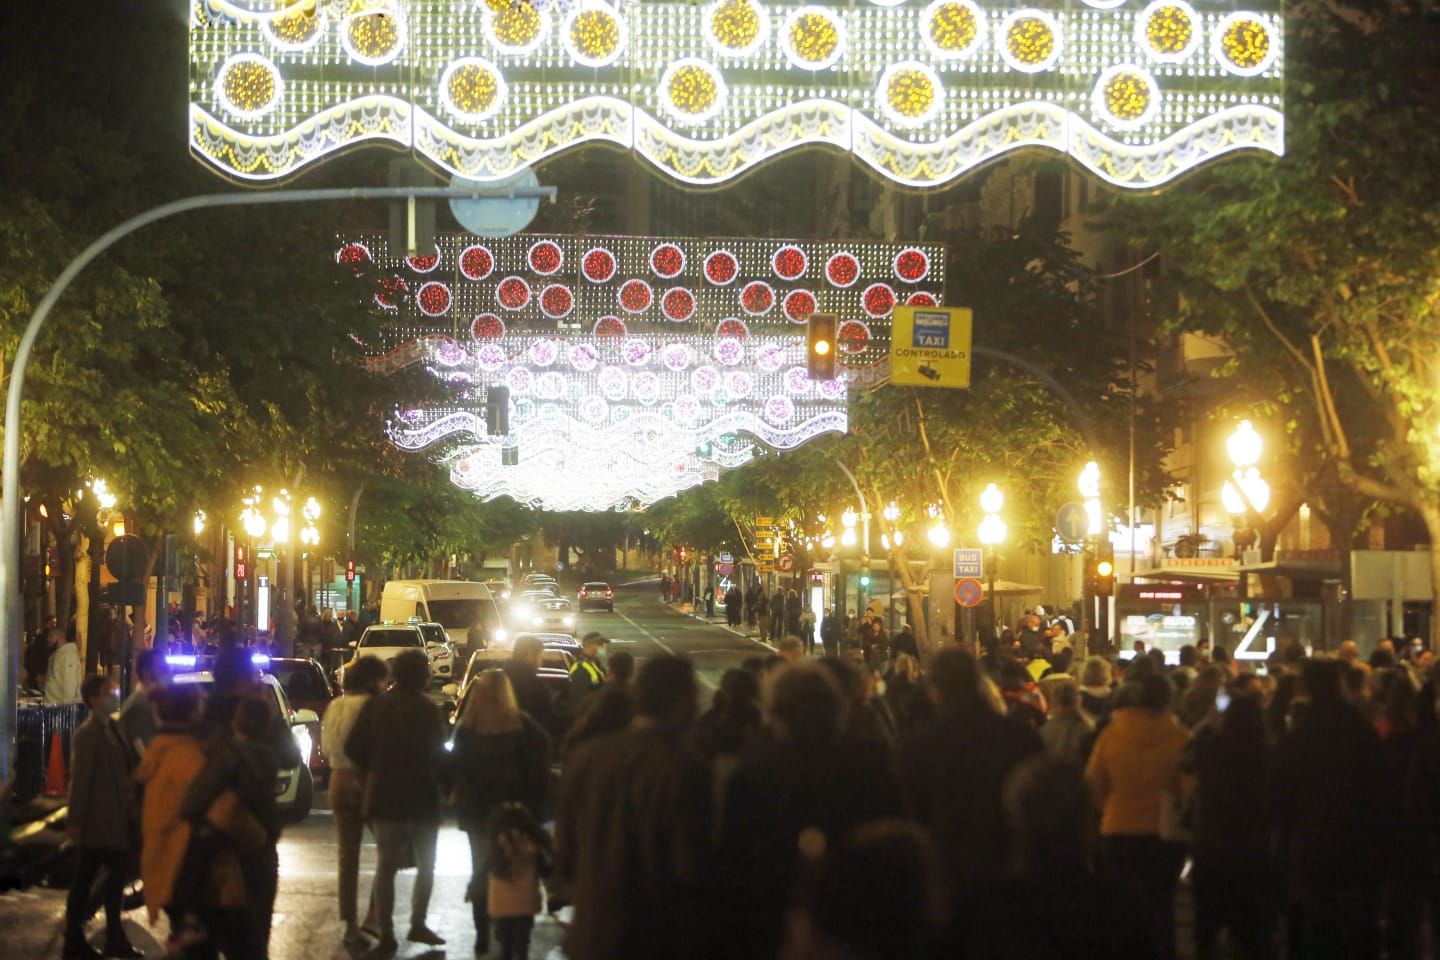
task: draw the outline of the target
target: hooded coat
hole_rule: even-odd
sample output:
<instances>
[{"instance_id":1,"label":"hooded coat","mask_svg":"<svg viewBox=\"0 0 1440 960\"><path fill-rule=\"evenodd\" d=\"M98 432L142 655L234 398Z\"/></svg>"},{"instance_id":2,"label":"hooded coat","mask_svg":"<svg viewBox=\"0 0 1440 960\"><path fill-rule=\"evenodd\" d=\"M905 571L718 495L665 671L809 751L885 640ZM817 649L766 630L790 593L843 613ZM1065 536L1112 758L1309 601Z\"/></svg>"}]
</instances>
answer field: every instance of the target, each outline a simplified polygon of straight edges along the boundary
<instances>
[{"instance_id":1,"label":"hooded coat","mask_svg":"<svg viewBox=\"0 0 1440 960\"><path fill-rule=\"evenodd\" d=\"M1101 835L1151 836L1159 834L1163 792L1178 790L1180 758L1190 736L1172 714L1136 707L1116 709L1096 740L1085 773L1101 813Z\"/></svg>"}]
</instances>

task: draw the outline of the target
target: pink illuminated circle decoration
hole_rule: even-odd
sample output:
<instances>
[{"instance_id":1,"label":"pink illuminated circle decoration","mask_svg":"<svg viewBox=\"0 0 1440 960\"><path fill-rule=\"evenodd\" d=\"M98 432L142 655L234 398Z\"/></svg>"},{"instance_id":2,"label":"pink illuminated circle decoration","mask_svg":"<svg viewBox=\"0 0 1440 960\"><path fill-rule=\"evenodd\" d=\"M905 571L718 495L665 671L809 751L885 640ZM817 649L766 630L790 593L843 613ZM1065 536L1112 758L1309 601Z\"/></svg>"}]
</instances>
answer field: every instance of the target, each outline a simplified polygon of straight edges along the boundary
<instances>
[{"instance_id":1,"label":"pink illuminated circle decoration","mask_svg":"<svg viewBox=\"0 0 1440 960\"><path fill-rule=\"evenodd\" d=\"M541 292L539 300L541 311L548 317L554 319L560 319L570 314L574 307L574 298L570 289L562 284L552 284L545 287Z\"/></svg>"},{"instance_id":2,"label":"pink illuminated circle decoration","mask_svg":"<svg viewBox=\"0 0 1440 960\"><path fill-rule=\"evenodd\" d=\"M742 309L747 313L754 316L762 315L768 312L773 308L775 301L775 292L769 284L763 281L751 281L742 289L740 297Z\"/></svg>"},{"instance_id":3,"label":"pink illuminated circle decoration","mask_svg":"<svg viewBox=\"0 0 1440 960\"><path fill-rule=\"evenodd\" d=\"M916 283L925 278L929 271L930 265L929 257L921 250L914 248L908 248L895 255L893 266L895 273L901 280L911 283Z\"/></svg>"},{"instance_id":4,"label":"pink illuminated circle decoration","mask_svg":"<svg viewBox=\"0 0 1440 960\"><path fill-rule=\"evenodd\" d=\"M405 263L415 272L425 274L432 272L438 267L440 260L438 246L433 254L418 254L414 256L407 257Z\"/></svg>"},{"instance_id":5,"label":"pink illuminated circle decoration","mask_svg":"<svg viewBox=\"0 0 1440 960\"><path fill-rule=\"evenodd\" d=\"M627 327L624 321L614 315L608 315L600 318L596 323L592 332L596 338L624 338L627 333Z\"/></svg>"},{"instance_id":6,"label":"pink illuminated circle decoration","mask_svg":"<svg viewBox=\"0 0 1440 960\"><path fill-rule=\"evenodd\" d=\"M625 282L618 291L618 298L621 308L630 313L641 313L648 309L653 301L653 292L649 284L642 280L633 279Z\"/></svg>"},{"instance_id":7,"label":"pink illuminated circle decoration","mask_svg":"<svg viewBox=\"0 0 1440 960\"><path fill-rule=\"evenodd\" d=\"M910 294L906 300L906 304L912 306L932 307L937 306L937 300L932 294L922 291L917 291Z\"/></svg>"},{"instance_id":8,"label":"pink illuminated circle decoration","mask_svg":"<svg viewBox=\"0 0 1440 960\"><path fill-rule=\"evenodd\" d=\"M841 288L847 288L851 286L858 280L860 272L860 263L856 256L848 252L840 252L831 256L827 262L825 269L827 280L834 286Z\"/></svg>"},{"instance_id":9,"label":"pink illuminated circle decoration","mask_svg":"<svg viewBox=\"0 0 1440 960\"><path fill-rule=\"evenodd\" d=\"M779 343L769 342L758 347L756 354L756 366L762 371L772 373L778 371L784 363L784 349Z\"/></svg>"},{"instance_id":10,"label":"pink illuminated circle decoration","mask_svg":"<svg viewBox=\"0 0 1440 960\"><path fill-rule=\"evenodd\" d=\"M680 247L672 243L658 244L651 252L650 257L651 268L656 275L665 279L671 279L677 276L685 269L685 256Z\"/></svg>"},{"instance_id":11,"label":"pink illuminated circle decoration","mask_svg":"<svg viewBox=\"0 0 1440 960\"><path fill-rule=\"evenodd\" d=\"M721 380L719 372L711 366L702 366L693 371L691 375L691 386L697 393L708 394L712 392L720 386Z\"/></svg>"},{"instance_id":12,"label":"pink illuminated circle decoration","mask_svg":"<svg viewBox=\"0 0 1440 960\"><path fill-rule=\"evenodd\" d=\"M817 303L815 295L805 290L794 290L786 295L783 306L785 315L794 323L803 323L816 311Z\"/></svg>"},{"instance_id":13,"label":"pink illuminated circle decoration","mask_svg":"<svg viewBox=\"0 0 1440 960\"><path fill-rule=\"evenodd\" d=\"M582 258L582 272L586 279L594 283L604 283L613 278L617 270L617 262L615 256L608 250L596 247L586 252Z\"/></svg>"},{"instance_id":14,"label":"pink illuminated circle decoration","mask_svg":"<svg viewBox=\"0 0 1440 960\"><path fill-rule=\"evenodd\" d=\"M693 352L690 346L682 343L672 343L664 347L661 352L661 361L668 369L677 372L685 371L690 366L694 358Z\"/></svg>"},{"instance_id":15,"label":"pink illuminated circle decoration","mask_svg":"<svg viewBox=\"0 0 1440 960\"><path fill-rule=\"evenodd\" d=\"M862 295L862 307L868 315L875 318L882 318L890 315L896 303L897 298L895 292L887 283L874 283L865 289Z\"/></svg>"},{"instance_id":16,"label":"pink illuminated circle decoration","mask_svg":"<svg viewBox=\"0 0 1440 960\"><path fill-rule=\"evenodd\" d=\"M502 368L506 362L506 354L502 347L495 343L485 343L479 349L477 355L477 362L481 369L489 372L493 372Z\"/></svg>"},{"instance_id":17,"label":"pink illuminated circle decoration","mask_svg":"<svg viewBox=\"0 0 1440 960\"><path fill-rule=\"evenodd\" d=\"M427 316L436 317L441 316L449 311L451 304L451 296L449 288L443 283L436 281L430 281L423 284L416 293L416 304L419 310Z\"/></svg>"},{"instance_id":18,"label":"pink illuminated circle decoration","mask_svg":"<svg viewBox=\"0 0 1440 960\"><path fill-rule=\"evenodd\" d=\"M789 398L782 395L776 395L771 397L766 401L764 409L765 417L772 422L781 424L789 422L793 418L795 411L794 404Z\"/></svg>"},{"instance_id":19,"label":"pink illuminated circle decoration","mask_svg":"<svg viewBox=\"0 0 1440 960\"><path fill-rule=\"evenodd\" d=\"M786 371L783 378L784 385L787 393L794 395L803 395L809 391L812 383L805 367L795 367Z\"/></svg>"},{"instance_id":20,"label":"pink illuminated circle decoration","mask_svg":"<svg viewBox=\"0 0 1440 960\"><path fill-rule=\"evenodd\" d=\"M383 308L392 310L397 309L408 290L408 285L404 279L398 276L389 275L378 278L377 287L374 297L376 303Z\"/></svg>"},{"instance_id":21,"label":"pink illuminated circle decoration","mask_svg":"<svg viewBox=\"0 0 1440 960\"><path fill-rule=\"evenodd\" d=\"M696 298L692 291L682 287L675 287L665 292L661 299L661 309L666 318L675 322L681 322L689 319L694 315L696 308Z\"/></svg>"},{"instance_id":22,"label":"pink illuminated circle decoration","mask_svg":"<svg viewBox=\"0 0 1440 960\"><path fill-rule=\"evenodd\" d=\"M717 338L733 338L744 339L748 337L748 327L746 323L738 318L726 318L717 325L715 333Z\"/></svg>"},{"instance_id":23,"label":"pink illuminated circle decoration","mask_svg":"<svg viewBox=\"0 0 1440 960\"><path fill-rule=\"evenodd\" d=\"M641 366L648 362L651 354L651 348L648 342L639 338L628 338L622 345L621 351L624 361L631 366Z\"/></svg>"},{"instance_id":24,"label":"pink illuminated circle decoration","mask_svg":"<svg viewBox=\"0 0 1440 960\"><path fill-rule=\"evenodd\" d=\"M716 360L727 366L734 366L742 361L744 353L743 340L733 336L725 336L716 340L713 350L713 354Z\"/></svg>"},{"instance_id":25,"label":"pink illuminated circle decoration","mask_svg":"<svg viewBox=\"0 0 1440 960\"><path fill-rule=\"evenodd\" d=\"M560 351L560 342L550 339L540 339L531 344L528 353L530 361L538 367L547 367L554 363L558 358Z\"/></svg>"},{"instance_id":26,"label":"pink illuminated circle decoration","mask_svg":"<svg viewBox=\"0 0 1440 960\"><path fill-rule=\"evenodd\" d=\"M443 365L453 367L464 361L468 356L465 350L453 339L446 337L441 340L435 352L436 360Z\"/></svg>"},{"instance_id":27,"label":"pink illuminated circle decoration","mask_svg":"<svg viewBox=\"0 0 1440 960\"><path fill-rule=\"evenodd\" d=\"M572 367L577 371L588 372L595 369L599 361L599 353L594 345L582 342L571 346L569 350L569 360Z\"/></svg>"},{"instance_id":28,"label":"pink illuminated circle decoration","mask_svg":"<svg viewBox=\"0 0 1440 960\"><path fill-rule=\"evenodd\" d=\"M725 250L717 250L708 255L704 262L703 268L707 281L714 285L724 286L734 281L739 272L738 260L733 253Z\"/></svg>"},{"instance_id":29,"label":"pink illuminated circle decoration","mask_svg":"<svg viewBox=\"0 0 1440 960\"><path fill-rule=\"evenodd\" d=\"M794 280L803 275L808 267L808 257L799 247L792 245L785 245L778 249L772 257L772 267L776 275L786 280Z\"/></svg>"},{"instance_id":30,"label":"pink illuminated circle decoration","mask_svg":"<svg viewBox=\"0 0 1440 960\"><path fill-rule=\"evenodd\" d=\"M476 316L472 322L471 329L471 337L478 341L492 341L501 339L505 333L505 324L497 314L487 312Z\"/></svg>"},{"instance_id":31,"label":"pink illuminated circle decoration","mask_svg":"<svg viewBox=\"0 0 1440 960\"><path fill-rule=\"evenodd\" d=\"M459 268L462 275L471 280L484 280L493 272L495 264L493 253L485 246L477 244L468 247L463 250L459 259Z\"/></svg>"},{"instance_id":32,"label":"pink illuminated circle decoration","mask_svg":"<svg viewBox=\"0 0 1440 960\"><path fill-rule=\"evenodd\" d=\"M563 261L563 252L559 246L552 241L539 241L531 246L527 254L527 261L534 272L543 276L547 276L553 274L559 270Z\"/></svg>"},{"instance_id":33,"label":"pink illuminated circle decoration","mask_svg":"<svg viewBox=\"0 0 1440 960\"><path fill-rule=\"evenodd\" d=\"M531 290L529 285L523 278L516 276L510 276L502 280L496 289L497 302L505 309L515 311L521 310L529 303L531 296Z\"/></svg>"},{"instance_id":34,"label":"pink illuminated circle decoration","mask_svg":"<svg viewBox=\"0 0 1440 960\"><path fill-rule=\"evenodd\" d=\"M865 350L871 337L870 329L864 322L850 320L842 323L837 332L837 339L842 350L848 354L856 354Z\"/></svg>"}]
</instances>

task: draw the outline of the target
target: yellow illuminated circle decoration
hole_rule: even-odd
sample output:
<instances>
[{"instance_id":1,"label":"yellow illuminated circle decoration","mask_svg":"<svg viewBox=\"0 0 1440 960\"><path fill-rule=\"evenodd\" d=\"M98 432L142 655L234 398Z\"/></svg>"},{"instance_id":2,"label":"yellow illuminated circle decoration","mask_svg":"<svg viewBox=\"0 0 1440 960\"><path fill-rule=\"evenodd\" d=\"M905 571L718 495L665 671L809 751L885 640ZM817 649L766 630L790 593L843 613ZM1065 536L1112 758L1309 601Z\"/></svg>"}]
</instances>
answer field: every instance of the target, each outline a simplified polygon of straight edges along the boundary
<instances>
[{"instance_id":1,"label":"yellow illuminated circle decoration","mask_svg":"<svg viewBox=\"0 0 1440 960\"><path fill-rule=\"evenodd\" d=\"M283 78L274 64L259 54L242 53L231 56L218 71L214 86L215 99L224 109L238 119L254 119L264 116L277 106L283 92Z\"/></svg>"},{"instance_id":2,"label":"yellow illuminated circle decoration","mask_svg":"<svg viewBox=\"0 0 1440 960\"><path fill-rule=\"evenodd\" d=\"M492 43L503 52L509 54L523 54L533 52L542 44L549 29L549 17L547 12L528 0L481 0L487 34Z\"/></svg>"},{"instance_id":3,"label":"yellow illuminated circle decoration","mask_svg":"<svg viewBox=\"0 0 1440 960\"><path fill-rule=\"evenodd\" d=\"M602 67L614 62L624 50L628 37L625 21L611 5L603 0L591 0L572 11L565 19L562 26L562 34L567 51L576 62L590 67Z\"/></svg>"},{"instance_id":4,"label":"yellow illuminated circle decoration","mask_svg":"<svg viewBox=\"0 0 1440 960\"><path fill-rule=\"evenodd\" d=\"M439 94L442 105L459 120L470 122L483 120L493 115L503 105L507 88L499 69L493 64L481 58L464 58L452 62L442 74L439 84Z\"/></svg>"},{"instance_id":5,"label":"yellow illuminated circle decoration","mask_svg":"<svg viewBox=\"0 0 1440 960\"><path fill-rule=\"evenodd\" d=\"M767 12L758 0L720 0L706 9L702 17L702 29L708 43L722 56L745 56L755 53L766 41L769 30L769 18Z\"/></svg>"},{"instance_id":6,"label":"yellow illuminated circle decoration","mask_svg":"<svg viewBox=\"0 0 1440 960\"><path fill-rule=\"evenodd\" d=\"M1240 76L1256 76L1268 70L1278 55L1278 44L1268 20L1260 14L1251 12L1234 12L1222 18L1212 34L1212 52L1219 65L1229 73Z\"/></svg>"},{"instance_id":7,"label":"yellow illuminated circle decoration","mask_svg":"<svg viewBox=\"0 0 1440 960\"><path fill-rule=\"evenodd\" d=\"M727 89L723 78L717 69L707 62L696 58L683 58L672 63L661 76L659 84L660 101L666 112L679 121L688 125L699 125L717 115L725 104Z\"/></svg>"},{"instance_id":8,"label":"yellow illuminated circle decoration","mask_svg":"<svg viewBox=\"0 0 1440 960\"><path fill-rule=\"evenodd\" d=\"M1013 11L1002 20L997 31L997 44L1002 57L1011 68L1020 72L1035 73L1049 69L1058 61L1062 50L1062 35L1058 20L1048 11L1032 8Z\"/></svg>"},{"instance_id":9,"label":"yellow illuminated circle decoration","mask_svg":"<svg viewBox=\"0 0 1440 960\"><path fill-rule=\"evenodd\" d=\"M1147 70L1132 64L1119 64L1108 68L1102 72L1092 93L1091 103L1094 113L1112 127L1122 130L1137 129L1153 120L1160 107L1161 95L1154 77Z\"/></svg>"},{"instance_id":10,"label":"yellow illuminated circle decoration","mask_svg":"<svg viewBox=\"0 0 1440 960\"><path fill-rule=\"evenodd\" d=\"M935 0L921 14L921 33L923 42L933 55L941 59L957 59L971 55L983 44L986 27L985 14L972 0Z\"/></svg>"},{"instance_id":11,"label":"yellow illuminated circle decoration","mask_svg":"<svg viewBox=\"0 0 1440 960\"><path fill-rule=\"evenodd\" d=\"M931 66L914 61L904 61L892 65L884 71L877 86L876 97L881 113L892 122L902 127L919 127L933 120L943 105L945 92L939 76Z\"/></svg>"},{"instance_id":12,"label":"yellow illuminated circle decoration","mask_svg":"<svg viewBox=\"0 0 1440 960\"><path fill-rule=\"evenodd\" d=\"M781 32L781 46L786 57L792 65L800 69L813 70L825 69L835 64L845 52L846 38L844 24L836 12L820 6L804 6L793 11L786 19Z\"/></svg>"},{"instance_id":13,"label":"yellow illuminated circle decoration","mask_svg":"<svg viewBox=\"0 0 1440 960\"><path fill-rule=\"evenodd\" d=\"M278 49L289 52L304 51L314 46L323 38L326 22L325 12L319 7L319 0L311 0L295 5L291 11L264 22L263 29L270 43Z\"/></svg>"},{"instance_id":14,"label":"yellow illuminated circle decoration","mask_svg":"<svg viewBox=\"0 0 1440 960\"><path fill-rule=\"evenodd\" d=\"M1200 18L1194 9L1184 0L1154 0L1136 17L1135 28L1136 43L1153 61L1169 63L1180 62L1188 58L1200 44L1202 31Z\"/></svg>"},{"instance_id":15,"label":"yellow illuminated circle decoration","mask_svg":"<svg viewBox=\"0 0 1440 960\"><path fill-rule=\"evenodd\" d=\"M404 47L406 26L403 16L398 11L384 7L368 7L357 3L352 5L352 11L340 23L340 34L342 46L353 61L372 66L384 65L396 59Z\"/></svg>"}]
</instances>

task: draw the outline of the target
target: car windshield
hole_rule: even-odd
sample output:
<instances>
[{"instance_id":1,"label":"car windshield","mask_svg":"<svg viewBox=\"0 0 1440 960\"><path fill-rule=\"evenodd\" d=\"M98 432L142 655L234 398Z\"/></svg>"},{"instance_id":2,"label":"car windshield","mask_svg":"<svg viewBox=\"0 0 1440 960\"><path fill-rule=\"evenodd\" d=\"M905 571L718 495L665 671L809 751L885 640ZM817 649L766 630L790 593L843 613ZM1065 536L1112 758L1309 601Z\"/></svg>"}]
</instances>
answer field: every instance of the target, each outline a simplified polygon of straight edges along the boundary
<instances>
[{"instance_id":1,"label":"car windshield","mask_svg":"<svg viewBox=\"0 0 1440 960\"><path fill-rule=\"evenodd\" d=\"M279 681L292 701L327 699L328 692L323 677L319 675L315 667L308 663L279 663L272 661L270 671Z\"/></svg>"},{"instance_id":2,"label":"car windshield","mask_svg":"<svg viewBox=\"0 0 1440 960\"><path fill-rule=\"evenodd\" d=\"M424 647L419 631L411 629L382 629L367 631L358 646L364 648Z\"/></svg>"},{"instance_id":3,"label":"car windshield","mask_svg":"<svg viewBox=\"0 0 1440 960\"><path fill-rule=\"evenodd\" d=\"M449 630L467 630L478 622L487 628L499 627L500 623L497 609L491 599L473 598L434 599L428 600L428 609L431 618Z\"/></svg>"},{"instance_id":4,"label":"car windshield","mask_svg":"<svg viewBox=\"0 0 1440 960\"><path fill-rule=\"evenodd\" d=\"M447 642L447 637L443 627L437 624L421 624L419 628L428 643L436 643L443 644Z\"/></svg>"},{"instance_id":5,"label":"car windshield","mask_svg":"<svg viewBox=\"0 0 1440 960\"><path fill-rule=\"evenodd\" d=\"M591 590L603 590L608 589L608 584L604 582L589 582L584 585L584 589Z\"/></svg>"}]
</instances>

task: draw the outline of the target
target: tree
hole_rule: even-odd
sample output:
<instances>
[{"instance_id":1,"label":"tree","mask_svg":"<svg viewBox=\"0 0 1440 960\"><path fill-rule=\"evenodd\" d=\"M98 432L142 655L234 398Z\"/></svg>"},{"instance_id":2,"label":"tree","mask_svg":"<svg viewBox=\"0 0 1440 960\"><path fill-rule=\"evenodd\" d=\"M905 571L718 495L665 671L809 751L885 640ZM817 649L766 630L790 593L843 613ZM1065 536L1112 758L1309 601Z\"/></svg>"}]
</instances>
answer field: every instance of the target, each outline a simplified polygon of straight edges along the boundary
<instances>
[{"instance_id":1,"label":"tree","mask_svg":"<svg viewBox=\"0 0 1440 960\"><path fill-rule=\"evenodd\" d=\"M1325 514L1347 544L1368 499L1410 510L1423 521L1432 542L1432 590L1440 593L1440 395L1435 344L1440 328L1440 246L1440 180L1429 173L1440 166L1440 131L1435 122L1434 93L1440 86L1435 19L1417 4L1355 1L1307 6L1288 23L1287 150L1284 158L1235 160L1209 168L1157 198L1146 198L1143 217L1135 216L1137 199L1121 203L1111 222L1166 255L1174 284L1184 297L1176 317L1190 328L1221 334L1235 347L1237 358L1231 370L1240 389L1281 410L1304 481L1314 477L1331 489ZM1440 618L1433 618L1432 641L1440 641Z\"/></svg>"}]
</instances>

